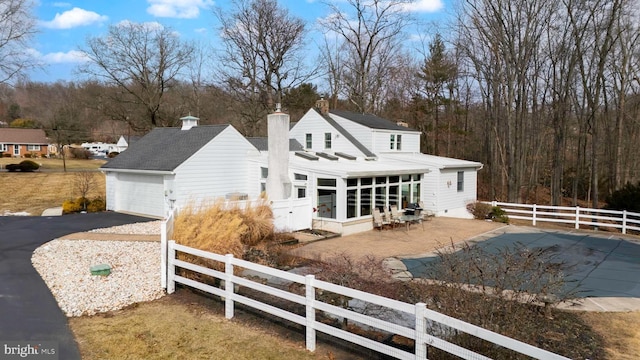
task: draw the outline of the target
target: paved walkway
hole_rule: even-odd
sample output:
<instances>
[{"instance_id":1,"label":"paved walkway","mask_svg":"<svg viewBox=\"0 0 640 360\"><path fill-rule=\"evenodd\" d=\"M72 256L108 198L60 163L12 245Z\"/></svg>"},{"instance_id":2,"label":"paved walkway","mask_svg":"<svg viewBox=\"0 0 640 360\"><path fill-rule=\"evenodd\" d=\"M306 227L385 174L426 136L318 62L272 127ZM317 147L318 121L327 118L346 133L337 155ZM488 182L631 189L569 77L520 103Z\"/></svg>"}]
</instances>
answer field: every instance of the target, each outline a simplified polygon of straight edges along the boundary
<instances>
[{"instance_id":1,"label":"paved walkway","mask_svg":"<svg viewBox=\"0 0 640 360\"><path fill-rule=\"evenodd\" d=\"M151 220L150 219L115 213L92 213L50 217L0 217L0 348L2 341L53 341L58 345L58 359L80 359L80 354L74 338L68 326L67 320L47 286L33 267L31 261L33 251L42 244L66 234L93 229Z\"/></svg>"}]
</instances>

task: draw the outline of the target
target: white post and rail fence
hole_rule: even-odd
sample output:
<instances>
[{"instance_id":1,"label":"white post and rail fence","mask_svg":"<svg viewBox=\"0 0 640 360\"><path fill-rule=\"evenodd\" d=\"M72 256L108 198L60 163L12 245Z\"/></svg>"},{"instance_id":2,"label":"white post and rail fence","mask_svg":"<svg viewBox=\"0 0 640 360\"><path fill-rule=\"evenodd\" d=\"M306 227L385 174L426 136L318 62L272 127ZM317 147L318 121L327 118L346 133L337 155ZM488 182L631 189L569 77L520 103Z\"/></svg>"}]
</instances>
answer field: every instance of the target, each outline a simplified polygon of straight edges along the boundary
<instances>
[{"instance_id":1,"label":"white post and rail fence","mask_svg":"<svg viewBox=\"0 0 640 360\"><path fill-rule=\"evenodd\" d=\"M567 358L428 309L424 303L410 304L322 281L311 275L299 275L242 260L229 255L220 255L180 245L171 240L167 244L166 288L168 293L173 293L177 283L221 297L225 303L225 316L228 320L234 317L234 304L239 303L306 327L306 348L310 351L316 350L316 332L320 332L399 359L427 359L428 348L437 348L465 359L490 359L482 355L447 341L446 333L463 332L519 353L538 359L558 360ZM346 319L389 334L396 334L415 341L414 352L388 345L324 323L315 319L318 310L333 319ZM336 294L377 308L375 314L390 313L396 314L401 313L413 320L409 323L400 321L394 322L384 320L382 316L371 316L365 311L359 312L332 305L315 296L326 292ZM298 307L304 307L304 311L292 312L287 306L268 304L255 297L245 296L235 289L242 287L260 292L270 298L283 299ZM224 264L224 271L220 271L178 259L179 253L215 261ZM220 280L221 288L200 282L180 275L179 268ZM239 270L262 274L260 278L267 278L275 281L253 281L253 277L236 276ZM444 325L449 331L434 331L434 324ZM289 290L297 287L296 293ZM268 284L281 284L272 286Z\"/></svg>"},{"instance_id":2,"label":"white post and rail fence","mask_svg":"<svg viewBox=\"0 0 640 360\"><path fill-rule=\"evenodd\" d=\"M635 231L640 231L640 213L624 211L589 208L556 206L529 204L522 204L491 201L493 202L484 202L494 207L497 206L504 210L510 219L516 219L532 221L532 225L536 226L538 222L548 222L569 224L574 225L575 229L579 229L581 225L596 228L611 228L618 229L623 234L627 234L628 230Z\"/></svg>"}]
</instances>

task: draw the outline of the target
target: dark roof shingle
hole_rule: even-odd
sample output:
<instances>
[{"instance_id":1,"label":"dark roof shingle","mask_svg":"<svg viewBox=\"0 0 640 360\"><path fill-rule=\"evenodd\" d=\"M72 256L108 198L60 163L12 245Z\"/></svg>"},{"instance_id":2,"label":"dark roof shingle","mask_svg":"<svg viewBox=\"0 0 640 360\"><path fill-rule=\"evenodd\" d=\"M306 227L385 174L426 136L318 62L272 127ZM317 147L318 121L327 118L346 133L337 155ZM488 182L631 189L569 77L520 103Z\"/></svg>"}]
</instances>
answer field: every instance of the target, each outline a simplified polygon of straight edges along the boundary
<instances>
[{"instance_id":1,"label":"dark roof shingle","mask_svg":"<svg viewBox=\"0 0 640 360\"><path fill-rule=\"evenodd\" d=\"M250 137L246 139L255 147L260 151L268 151L268 137ZM295 139L289 139L289 151L302 151L303 149L302 145Z\"/></svg>"},{"instance_id":2,"label":"dark roof shingle","mask_svg":"<svg viewBox=\"0 0 640 360\"><path fill-rule=\"evenodd\" d=\"M357 123L364 126L374 129L394 130L401 131L419 131L414 129L398 125L392 121L370 114L364 114L341 110L331 110L329 114L334 114Z\"/></svg>"},{"instance_id":3,"label":"dark roof shingle","mask_svg":"<svg viewBox=\"0 0 640 360\"><path fill-rule=\"evenodd\" d=\"M103 169L126 169L156 171L172 171L180 165L230 125L217 125L197 126L187 130L181 130L181 128L156 128L129 146L128 149L102 166Z\"/></svg>"}]
</instances>

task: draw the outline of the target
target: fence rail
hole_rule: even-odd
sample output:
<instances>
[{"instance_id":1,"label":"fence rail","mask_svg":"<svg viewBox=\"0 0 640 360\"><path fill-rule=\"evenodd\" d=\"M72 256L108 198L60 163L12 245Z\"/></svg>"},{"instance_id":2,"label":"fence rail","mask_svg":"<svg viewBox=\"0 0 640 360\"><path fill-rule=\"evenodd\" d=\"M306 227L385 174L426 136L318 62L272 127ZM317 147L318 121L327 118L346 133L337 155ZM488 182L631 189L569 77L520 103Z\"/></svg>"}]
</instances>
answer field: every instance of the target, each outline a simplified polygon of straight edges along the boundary
<instances>
[{"instance_id":1,"label":"fence rail","mask_svg":"<svg viewBox=\"0 0 640 360\"><path fill-rule=\"evenodd\" d=\"M351 342L372 350L400 359L427 359L428 346L437 348L465 359L488 359L487 357L447 341L444 336L436 336L429 324L438 323L455 330L463 332L537 359L567 360L567 358L428 309L424 303L410 304L319 280L312 275L303 276L238 259L229 254L225 256L191 248L168 241L167 278L167 293L174 293L177 282L220 297L225 301L225 317L231 319L234 315L234 304L237 302L306 327L306 348L313 352L316 347L316 331ZM415 352L409 352L326 324L316 320L316 311L321 311L330 316L347 319L390 334L396 334L415 341ZM360 312L336 306L320 300L315 295L326 292L336 294L368 304L375 305L390 312L406 314L414 319L411 325L392 322ZM240 294L235 291L235 286L243 286L305 307L304 316L290 311ZM270 282L282 284L283 281L303 287L302 295L289 291L290 286L274 286L233 274L237 267L278 281ZM221 280L224 286L220 288L199 282L176 274L177 267L185 269ZM216 270L178 259L176 253L182 253L210 260L224 264L225 272Z\"/></svg>"},{"instance_id":2,"label":"fence rail","mask_svg":"<svg viewBox=\"0 0 640 360\"><path fill-rule=\"evenodd\" d=\"M532 225L536 226L537 222L547 222L571 224L577 229L582 225L595 228L606 227L618 229L625 235L629 230L636 231L640 231L640 213L624 211L574 207L555 206L531 204L525 204L509 203L493 201L494 202L484 202L502 208L511 219L519 219L532 221Z\"/></svg>"}]
</instances>

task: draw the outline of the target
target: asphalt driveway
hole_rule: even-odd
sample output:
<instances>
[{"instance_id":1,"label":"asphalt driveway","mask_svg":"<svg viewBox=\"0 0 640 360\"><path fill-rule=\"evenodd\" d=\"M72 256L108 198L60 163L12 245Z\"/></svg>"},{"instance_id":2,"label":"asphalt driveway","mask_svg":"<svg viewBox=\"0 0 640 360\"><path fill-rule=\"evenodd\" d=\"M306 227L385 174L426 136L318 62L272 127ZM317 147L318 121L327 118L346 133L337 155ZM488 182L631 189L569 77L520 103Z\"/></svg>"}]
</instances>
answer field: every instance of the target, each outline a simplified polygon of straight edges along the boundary
<instances>
[{"instance_id":1,"label":"asphalt driveway","mask_svg":"<svg viewBox=\"0 0 640 360\"><path fill-rule=\"evenodd\" d=\"M80 359L80 353L68 325L66 317L59 308L55 299L31 263L32 252L44 243L67 234L85 231L96 228L108 227L130 223L156 220L117 213L106 212L104 213L79 214L51 217L0 217L0 341L45 341L57 343L59 359Z\"/></svg>"}]
</instances>

